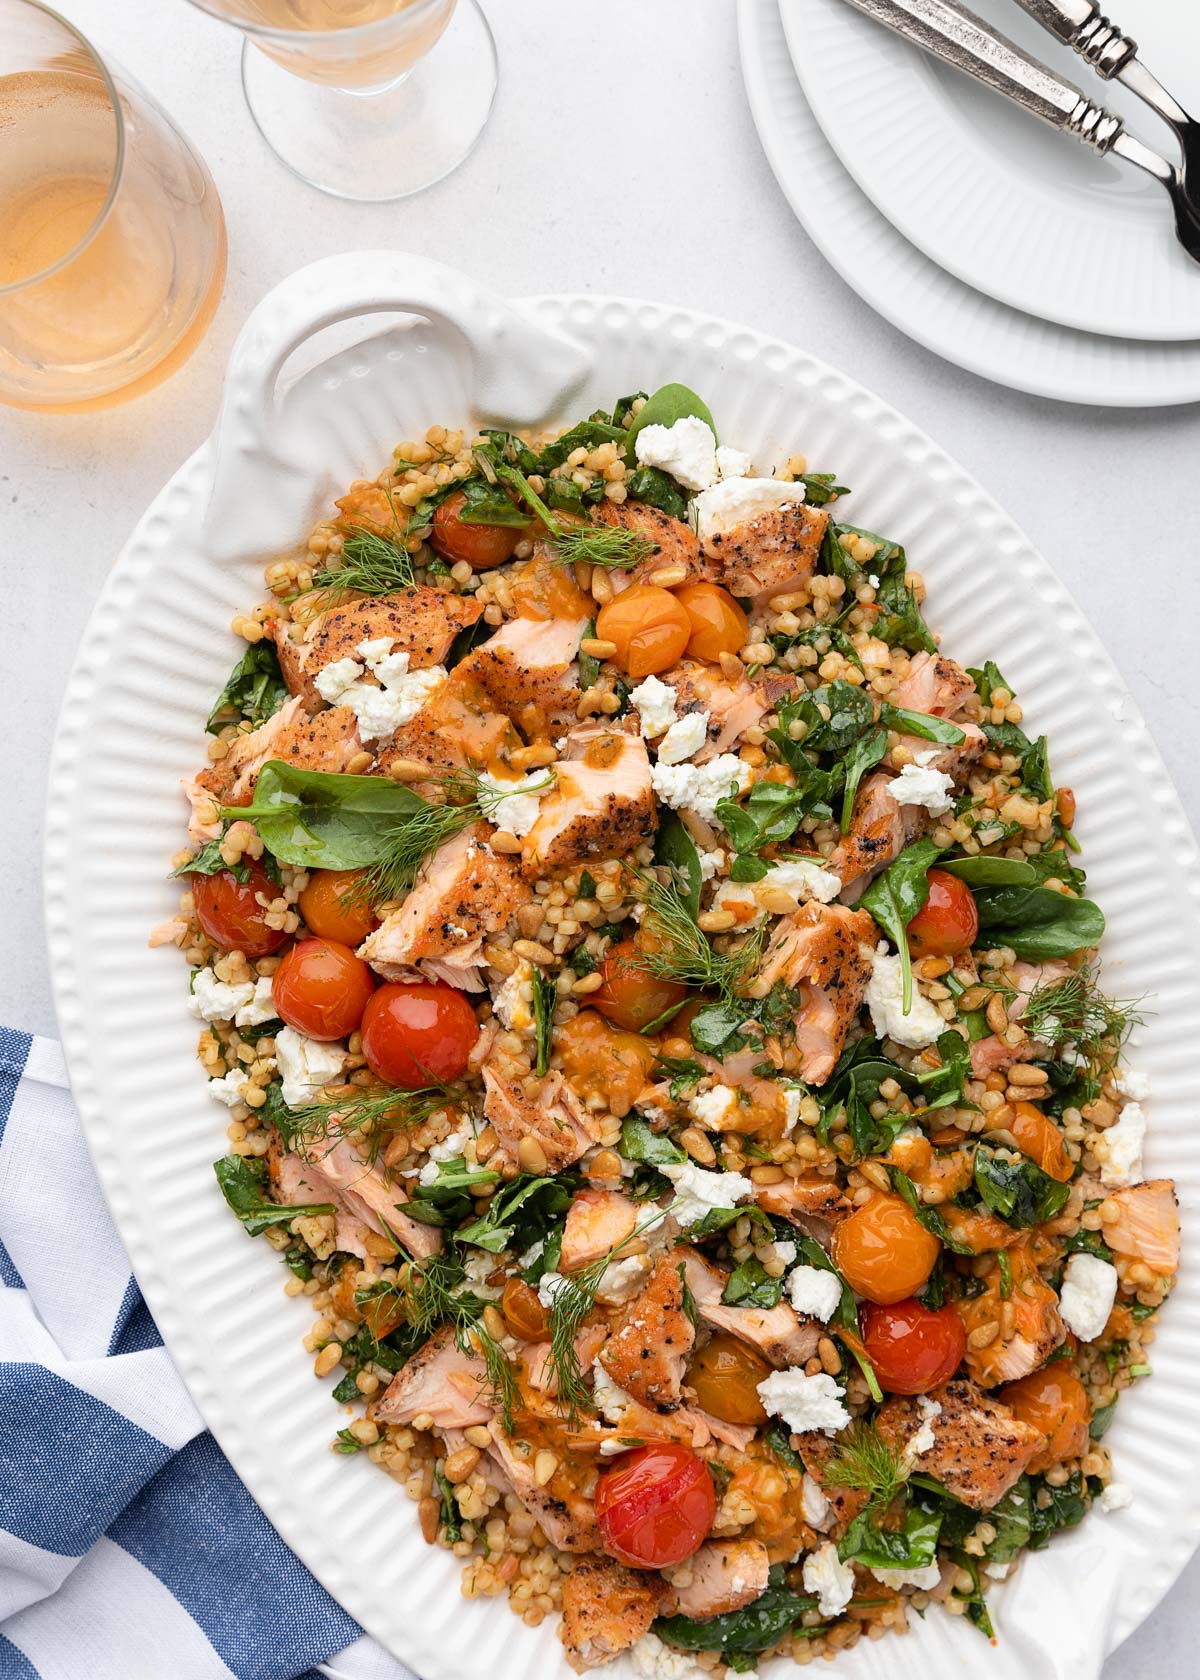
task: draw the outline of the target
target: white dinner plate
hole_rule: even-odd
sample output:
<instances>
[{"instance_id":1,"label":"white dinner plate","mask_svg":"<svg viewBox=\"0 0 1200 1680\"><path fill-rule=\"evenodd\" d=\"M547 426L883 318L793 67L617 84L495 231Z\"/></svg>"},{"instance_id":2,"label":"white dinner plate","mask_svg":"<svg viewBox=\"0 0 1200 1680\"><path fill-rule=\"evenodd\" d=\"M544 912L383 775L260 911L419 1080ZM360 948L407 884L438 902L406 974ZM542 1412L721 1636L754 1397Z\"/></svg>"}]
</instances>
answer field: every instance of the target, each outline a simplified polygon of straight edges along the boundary
<instances>
[{"instance_id":1,"label":"white dinner plate","mask_svg":"<svg viewBox=\"0 0 1200 1680\"><path fill-rule=\"evenodd\" d=\"M331 1454L330 1439L347 1420L301 1346L311 1309L283 1295L284 1269L270 1247L247 1238L220 1198L210 1165L225 1149L225 1112L207 1097L178 952L147 949L147 931L176 908L178 888L165 873L185 831L180 782L203 758L203 720L237 653L229 618L261 597L261 564L271 548L299 543L340 485L378 471L396 441L433 423L475 424L483 415L568 420L634 389L682 379L707 397L723 433L767 467L800 448L853 487L852 518L901 540L927 580L930 622L964 663L997 657L1037 730L1049 730L1057 776L1076 790L1088 878L1111 923L1105 958L1120 995L1152 994L1154 1011L1135 1054L1154 1082L1149 1167L1178 1181L1187 1260L1154 1350L1155 1376L1121 1402L1110 1436L1119 1475L1137 1489L1133 1507L1064 1535L991 1596L1001 1642L992 1650L963 1619L930 1614L906 1637L861 1644L838 1667L851 1680L914 1680L966 1671L993 1680L1091 1680L1104 1654L1148 1613L1182 1568L1200 1533L1200 1271L1200 1133L1195 1124L1195 1045L1200 1039L1197 851L1161 761L1112 663L1053 573L1013 522L948 455L883 401L805 352L755 331L687 310L621 299L546 297L511 307L421 260L378 253L322 261L275 288L238 338L217 433L163 488L120 555L87 629L67 688L53 754L46 848L47 919L58 1014L77 1103L107 1197L158 1325L209 1426L280 1533L349 1612L427 1680L570 1680L552 1623L526 1630L500 1601L462 1602L458 1561L421 1541L414 1504L368 1461ZM433 320L381 332L309 369L276 403L275 375L315 329L392 306Z\"/></svg>"},{"instance_id":2,"label":"white dinner plate","mask_svg":"<svg viewBox=\"0 0 1200 1680\"><path fill-rule=\"evenodd\" d=\"M1177 243L1169 196L1148 175L1115 157L1101 157L906 42L842 0L779 0L794 67L814 115L851 177L896 228L940 267L992 298L1041 318L1088 332L1145 340L1200 339L1200 268ZM1010 0L972 0L973 9L1025 50L1076 84L1088 97L1124 117L1131 131L1174 158L1179 149L1163 123L1117 81L1106 83ZM1194 0L1142 0L1116 16L1138 38L1143 56L1184 103L1200 110L1200 37Z\"/></svg>"},{"instance_id":3,"label":"white dinner plate","mask_svg":"<svg viewBox=\"0 0 1200 1680\"><path fill-rule=\"evenodd\" d=\"M1200 343L1152 343L1093 335L1047 322L1005 306L959 281L932 262L896 230L848 176L814 118L792 68L776 0L738 0L739 34L743 71L753 117L768 160L796 216L831 265L881 315L925 347L973 373L1025 392L1065 401L1116 407L1160 406L1200 401Z\"/></svg>"}]
</instances>

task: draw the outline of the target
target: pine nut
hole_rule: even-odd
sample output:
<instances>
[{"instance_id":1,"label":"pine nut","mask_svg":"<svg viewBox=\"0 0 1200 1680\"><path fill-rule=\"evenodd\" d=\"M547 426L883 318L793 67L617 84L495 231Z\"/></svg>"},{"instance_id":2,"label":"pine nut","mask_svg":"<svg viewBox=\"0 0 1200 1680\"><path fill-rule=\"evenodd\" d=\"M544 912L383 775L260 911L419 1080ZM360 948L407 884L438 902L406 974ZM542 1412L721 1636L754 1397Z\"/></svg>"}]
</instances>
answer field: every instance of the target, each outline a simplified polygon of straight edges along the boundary
<instances>
[{"instance_id":1,"label":"pine nut","mask_svg":"<svg viewBox=\"0 0 1200 1680\"><path fill-rule=\"evenodd\" d=\"M499 829L492 835L490 843L493 850L500 853L513 855L521 853L522 848L522 842L513 832L503 829Z\"/></svg>"},{"instance_id":2,"label":"pine nut","mask_svg":"<svg viewBox=\"0 0 1200 1680\"><path fill-rule=\"evenodd\" d=\"M603 983L603 978L599 971L593 971L592 973L582 976L575 981L572 988L573 995L586 995L598 990Z\"/></svg>"},{"instance_id":3,"label":"pine nut","mask_svg":"<svg viewBox=\"0 0 1200 1680\"><path fill-rule=\"evenodd\" d=\"M480 1461L480 1452L477 1447L468 1445L448 1456L444 1461L443 1470L447 1480L454 1484L465 1481Z\"/></svg>"},{"instance_id":4,"label":"pine nut","mask_svg":"<svg viewBox=\"0 0 1200 1680\"><path fill-rule=\"evenodd\" d=\"M545 946L535 941L526 938L514 941L512 948L515 955L542 966L553 963L556 959L554 953Z\"/></svg>"},{"instance_id":5,"label":"pine nut","mask_svg":"<svg viewBox=\"0 0 1200 1680\"><path fill-rule=\"evenodd\" d=\"M544 1449L537 1451L534 1461L534 1472L535 1482L538 1487L545 1487L557 1470L559 1461L557 1455L551 1451Z\"/></svg>"},{"instance_id":6,"label":"pine nut","mask_svg":"<svg viewBox=\"0 0 1200 1680\"><path fill-rule=\"evenodd\" d=\"M782 889L765 885L757 886L754 896L758 904L769 913L775 915L787 915L799 911L799 901L791 894Z\"/></svg>"},{"instance_id":7,"label":"pine nut","mask_svg":"<svg viewBox=\"0 0 1200 1680\"><path fill-rule=\"evenodd\" d=\"M777 1184L783 1181L785 1175L782 1167L776 1164L771 1163L757 1165L750 1169L750 1179L757 1185L770 1185Z\"/></svg>"},{"instance_id":8,"label":"pine nut","mask_svg":"<svg viewBox=\"0 0 1200 1680\"><path fill-rule=\"evenodd\" d=\"M958 1004L960 1013L972 1013L983 1006L988 996L987 988L979 985L969 988L961 994Z\"/></svg>"},{"instance_id":9,"label":"pine nut","mask_svg":"<svg viewBox=\"0 0 1200 1680\"><path fill-rule=\"evenodd\" d=\"M689 1126L680 1133L679 1142L691 1157L702 1165L711 1166L716 1160L715 1151L710 1141L697 1126Z\"/></svg>"},{"instance_id":10,"label":"pine nut","mask_svg":"<svg viewBox=\"0 0 1200 1680\"><path fill-rule=\"evenodd\" d=\"M697 920L697 925L701 931L708 933L717 933L729 931L736 925L736 918L732 911L709 911L701 914Z\"/></svg>"},{"instance_id":11,"label":"pine nut","mask_svg":"<svg viewBox=\"0 0 1200 1680\"><path fill-rule=\"evenodd\" d=\"M510 756L510 763L512 768L524 771L533 769L544 768L556 762L557 754L555 748L547 744L537 744L514 750Z\"/></svg>"},{"instance_id":12,"label":"pine nut","mask_svg":"<svg viewBox=\"0 0 1200 1680\"><path fill-rule=\"evenodd\" d=\"M718 657L718 662L723 675L730 680L737 681L744 675L744 667L737 655L723 650Z\"/></svg>"},{"instance_id":13,"label":"pine nut","mask_svg":"<svg viewBox=\"0 0 1200 1680\"><path fill-rule=\"evenodd\" d=\"M859 1173L879 1190L886 1192L891 1191L891 1181L886 1168L876 1162L863 1161L858 1164Z\"/></svg>"},{"instance_id":14,"label":"pine nut","mask_svg":"<svg viewBox=\"0 0 1200 1680\"><path fill-rule=\"evenodd\" d=\"M979 1326L970 1332L967 1339L969 1345L974 1349L983 1349L996 1340L1001 1329L998 1321L983 1325Z\"/></svg>"},{"instance_id":15,"label":"pine nut","mask_svg":"<svg viewBox=\"0 0 1200 1680\"><path fill-rule=\"evenodd\" d=\"M411 782L429 778L431 774L430 766L409 758L400 757L391 761L387 769L387 774L391 779L401 782Z\"/></svg>"},{"instance_id":16,"label":"pine nut","mask_svg":"<svg viewBox=\"0 0 1200 1680\"><path fill-rule=\"evenodd\" d=\"M686 565L675 563L656 567L648 576L648 582L654 586L669 589L676 587L687 580L689 573Z\"/></svg>"},{"instance_id":17,"label":"pine nut","mask_svg":"<svg viewBox=\"0 0 1200 1680\"><path fill-rule=\"evenodd\" d=\"M464 1432L464 1436L470 1445L485 1451L491 1444L492 1438L490 1430L487 1425L477 1425L467 1428Z\"/></svg>"},{"instance_id":18,"label":"pine nut","mask_svg":"<svg viewBox=\"0 0 1200 1680\"><path fill-rule=\"evenodd\" d=\"M353 775L363 775L373 762L372 754L368 751L362 751L352 756L345 766L345 773Z\"/></svg>"},{"instance_id":19,"label":"pine nut","mask_svg":"<svg viewBox=\"0 0 1200 1680\"><path fill-rule=\"evenodd\" d=\"M523 1170L537 1176L545 1175L547 1167L547 1158L542 1144L533 1136L527 1135L520 1139L518 1146L518 1162Z\"/></svg>"},{"instance_id":20,"label":"pine nut","mask_svg":"<svg viewBox=\"0 0 1200 1680\"><path fill-rule=\"evenodd\" d=\"M619 1181L622 1176L621 1159L614 1149L601 1149L588 1164L587 1171L588 1177L609 1181Z\"/></svg>"},{"instance_id":21,"label":"pine nut","mask_svg":"<svg viewBox=\"0 0 1200 1680\"><path fill-rule=\"evenodd\" d=\"M611 658L619 651L616 643L610 640L596 637L584 637L579 644L579 651L585 655L603 661Z\"/></svg>"},{"instance_id":22,"label":"pine nut","mask_svg":"<svg viewBox=\"0 0 1200 1680\"><path fill-rule=\"evenodd\" d=\"M842 1362L836 1346L830 1338L823 1336L818 1343L818 1354L824 1371L831 1375L837 1375L842 1370Z\"/></svg>"},{"instance_id":23,"label":"pine nut","mask_svg":"<svg viewBox=\"0 0 1200 1680\"><path fill-rule=\"evenodd\" d=\"M418 1504L418 1517L423 1538L427 1544L432 1544L436 1541L439 1522L439 1502L430 1496L420 1500Z\"/></svg>"},{"instance_id":24,"label":"pine nut","mask_svg":"<svg viewBox=\"0 0 1200 1680\"><path fill-rule=\"evenodd\" d=\"M1043 1069L1027 1064L1018 1063L1013 1065L1008 1071L1008 1079L1010 1084L1017 1086L1024 1086L1031 1087L1044 1084L1048 1081L1048 1075Z\"/></svg>"},{"instance_id":25,"label":"pine nut","mask_svg":"<svg viewBox=\"0 0 1200 1680\"><path fill-rule=\"evenodd\" d=\"M482 1316L483 1325L489 1336L495 1341L500 1342L508 1333L507 1327L504 1320L496 1307L490 1303L484 1308Z\"/></svg>"},{"instance_id":26,"label":"pine nut","mask_svg":"<svg viewBox=\"0 0 1200 1680\"><path fill-rule=\"evenodd\" d=\"M985 1012L986 1022L993 1033L999 1035L1004 1033L1008 1025L1007 1005L1004 997L999 993L994 992L989 999Z\"/></svg>"}]
</instances>

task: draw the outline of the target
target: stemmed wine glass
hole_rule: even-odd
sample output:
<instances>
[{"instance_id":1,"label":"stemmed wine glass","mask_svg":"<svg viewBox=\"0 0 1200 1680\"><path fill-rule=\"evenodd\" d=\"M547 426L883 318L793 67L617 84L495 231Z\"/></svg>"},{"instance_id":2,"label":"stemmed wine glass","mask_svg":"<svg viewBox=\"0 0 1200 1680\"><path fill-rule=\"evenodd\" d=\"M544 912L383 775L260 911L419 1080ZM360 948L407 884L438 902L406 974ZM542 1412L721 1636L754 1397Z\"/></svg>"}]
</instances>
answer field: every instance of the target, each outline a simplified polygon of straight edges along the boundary
<instances>
[{"instance_id":1,"label":"stemmed wine glass","mask_svg":"<svg viewBox=\"0 0 1200 1680\"><path fill-rule=\"evenodd\" d=\"M246 100L260 133L283 163L306 182L338 197L364 201L393 200L416 193L446 176L469 154L487 121L497 85L496 52L491 30L476 0L190 0L198 8L243 30L242 79Z\"/></svg>"}]
</instances>

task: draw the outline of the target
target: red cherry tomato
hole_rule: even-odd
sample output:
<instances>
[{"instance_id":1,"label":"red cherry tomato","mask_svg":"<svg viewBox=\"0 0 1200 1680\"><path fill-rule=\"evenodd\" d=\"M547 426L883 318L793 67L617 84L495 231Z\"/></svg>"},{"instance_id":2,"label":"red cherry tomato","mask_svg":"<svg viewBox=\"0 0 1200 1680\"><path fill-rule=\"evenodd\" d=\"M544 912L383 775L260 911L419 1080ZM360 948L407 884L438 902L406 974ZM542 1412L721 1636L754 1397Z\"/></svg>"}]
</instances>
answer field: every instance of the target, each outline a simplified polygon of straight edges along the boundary
<instances>
[{"instance_id":1,"label":"red cherry tomato","mask_svg":"<svg viewBox=\"0 0 1200 1680\"><path fill-rule=\"evenodd\" d=\"M683 1002L687 994L685 986L668 980L660 979L638 964L639 948L631 938L612 947L600 965L601 986L588 997L589 1004L619 1028L639 1033Z\"/></svg>"},{"instance_id":2,"label":"red cherry tomato","mask_svg":"<svg viewBox=\"0 0 1200 1680\"><path fill-rule=\"evenodd\" d=\"M460 516L466 502L465 492L457 491L440 504L435 512L429 539L436 552L452 562L465 561L478 571L500 565L510 559L524 532L518 527L465 523Z\"/></svg>"},{"instance_id":3,"label":"red cherry tomato","mask_svg":"<svg viewBox=\"0 0 1200 1680\"><path fill-rule=\"evenodd\" d=\"M189 876L197 919L208 938L221 947L240 950L247 956L256 958L273 953L291 936L285 931L268 926L265 920L266 912L258 902L257 895L262 894L269 902L278 896L278 890L260 863L248 863L249 874L246 882L240 882L230 870L211 875L193 874Z\"/></svg>"},{"instance_id":4,"label":"red cherry tomato","mask_svg":"<svg viewBox=\"0 0 1200 1680\"><path fill-rule=\"evenodd\" d=\"M333 1042L357 1030L375 986L369 966L344 944L321 938L309 938L296 943L282 958L274 976L272 991L276 1012L287 1025L313 1039Z\"/></svg>"},{"instance_id":5,"label":"red cherry tomato","mask_svg":"<svg viewBox=\"0 0 1200 1680\"><path fill-rule=\"evenodd\" d=\"M908 946L913 955L953 956L968 950L976 940L979 924L978 913L972 893L966 883L945 871L934 868L928 872L929 896L925 904L908 925Z\"/></svg>"},{"instance_id":6,"label":"red cherry tomato","mask_svg":"<svg viewBox=\"0 0 1200 1680\"><path fill-rule=\"evenodd\" d=\"M598 1525L607 1550L622 1563L634 1568L661 1569L681 1562L695 1553L707 1535L715 1516L715 1490L707 1465L695 1453L680 1444L663 1442L638 1448L618 1458L613 1466L600 1474L595 1493L595 1508Z\"/></svg>"},{"instance_id":7,"label":"red cherry tomato","mask_svg":"<svg viewBox=\"0 0 1200 1680\"><path fill-rule=\"evenodd\" d=\"M363 1052L371 1069L385 1082L411 1091L431 1084L453 1082L464 1073L479 1032L478 1020L465 994L446 984L424 982L412 984L391 983L378 988L368 1003L362 1019Z\"/></svg>"},{"instance_id":8,"label":"red cherry tomato","mask_svg":"<svg viewBox=\"0 0 1200 1680\"><path fill-rule=\"evenodd\" d=\"M963 1359L967 1336L961 1320L951 1305L932 1312L914 1298L887 1305L866 1304L862 1310L863 1340L866 1352L884 1391L906 1395L926 1393L949 1381Z\"/></svg>"}]
</instances>

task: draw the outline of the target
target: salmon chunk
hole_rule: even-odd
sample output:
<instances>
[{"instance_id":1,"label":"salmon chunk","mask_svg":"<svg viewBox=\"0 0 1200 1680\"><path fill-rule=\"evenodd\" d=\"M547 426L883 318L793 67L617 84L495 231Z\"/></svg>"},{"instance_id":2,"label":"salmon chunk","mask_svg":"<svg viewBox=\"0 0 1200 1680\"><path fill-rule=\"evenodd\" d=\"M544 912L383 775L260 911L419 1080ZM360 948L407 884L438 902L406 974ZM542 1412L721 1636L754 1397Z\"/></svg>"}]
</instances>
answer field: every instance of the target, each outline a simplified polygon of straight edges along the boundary
<instances>
[{"instance_id":1,"label":"salmon chunk","mask_svg":"<svg viewBox=\"0 0 1200 1680\"><path fill-rule=\"evenodd\" d=\"M699 1315L712 1328L729 1332L757 1349L778 1369L801 1365L815 1353L822 1331L822 1327L810 1320L800 1320L791 1308L781 1303L769 1309L725 1305L721 1299L729 1275L711 1264L692 1248L683 1247L674 1251L672 1260L683 1262L685 1279Z\"/></svg>"},{"instance_id":2,"label":"salmon chunk","mask_svg":"<svg viewBox=\"0 0 1200 1680\"><path fill-rule=\"evenodd\" d=\"M769 1562L767 1547L757 1538L707 1542L685 1563L668 1572L675 1594L674 1613L703 1621L739 1609L761 1596L768 1586Z\"/></svg>"},{"instance_id":3,"label":"salmon chunk","mask_svg":"<svg viewBox=\"0 0 1200 1680\"><path fill-rule=\"evenodd\" d=\"M562 1234L559 1270L564 1273L579 1271L609 1252L630 1237L638 1222L637 1204L619 1192L606 1190L583 1190L576 1195L567 1213Z\"/></svg>"},{"instance_id":4,"label":"salmon chunk","mask_svg":"<svg viewBox=\"0 0 1200 1680\"><path fill-rule=\"evenodd\" d=\"M640 1403L656 1411L670 1411L680 1403L683 1375L695 1338L695 1328L684 1307L683 1267L674 1253L660 1260L642 1292L621 1311L599 1356L601 1364L618 1386Z\"/></svg>"},{"instance_id":5,"label":"salmon chunk","mask_svg":"<svg viewBox=\"0 0 1200 1680\"><path fill-rule=\"evenodd\" d=\"M870 915L835 905L810 902L793 914L780 918L762 959L760 976L771 985L781 982L803 996L795 1020L796 1041L802 1056L800 1075L806 1082L819 1085L829 1078L860 1008L870 974L869 950L878 933Z\"/></svg>"},{"instance_id":6,"label":"salmon chunk","mask_svg":"<svg viewBox=\"0 0 1200 1680\"><path fill-rule=\"evenodd\" d=\"M426 1413L438 1429L462 1429L489 1422L495 1412L487 1395L487 1371L482 1359L457 1347L452 1326L442 1325L397 1373L375 1408L374 1416L382 1423L407 1424Z\"/></svg>"},{"instance_id":7,"label":"salmon chunk","mask_svg":"<svg viewBox=\"0 0 1200 1680\"><path fill-rule=\"evenodd\" d=\"M442 1245L441 1229L413 1218L403 1210L408 1197L404 1190L390 1180L382 1168L363 1159L344 1136L333 1144L304 1158L305 1175L323 1192L319 1199L331 1202L380 1237L401 1243L414 1256L421 1257L440 1252Z\"/></svg>"},{"instance_id":8,"label":"salmon chunk","mask_svg":"<svg viewBox=\"0 0 1200 1680\"><path fill-rule=\"evenodd\" d=\"M755 1200L766 1212L787 1219L828 1249L837 1223L852 1211L853 1204L834 1180L813 1173L758 1188Z\"/></svg>"},{"instance_id":9,"label":"salmon chunk","mask_svg":"<svg viewBox=\"0 0 1200 1680\"><path fill-rule=\"evenodd\" d=\"M750 600L754 608L761 607L776 596L803 588L813 575L829 519L827 511L800 503L778 508L753 521L710 536L705 545L705 554L719 566L721 584L737 597Z\"/></svg>"},{"instance_id":10,"label":"salmon chunk","mask_svg":"<svg viewBox=\"0 0 1200 1680\"><path fill-rule=\"evenodd\" d=\"M541 799L539 818L522 842L523 871L531 879L584 860L622 858L655 832L657 821L649 761L645 745L639 737L599 724L570 731L566 756L557 766L555 787Z\"/></svg>"},{"instance_id":11,"label":"salmon chunk","mask_svg":"<svg viewBox=\"0 0 1200 1680\"><path fill-rule=\"evenodd\" d=\"M501 1078L493 1068L485 1065L482 1070L486 1093L483 1106L485 1117L490 1121L510 1162L517 1165L520 1140L527 1136L539 1143L545 1154L548 1172L559 1172L576 1162L599 1138L599 1126L577 1100L560 1073L552 1072L539 1082L535 1080L529 1093L520 1079Z\"/></svg>"},{"instance_id":12,"label":"salmon chunk","mask_svg":"<svg viewBox=\"0 0 1200 1680\"><path fill-rule=\"evenodd\" d=\"M954 1497L974 1510L987 1511L1001 1499L1046 1444L1042 1431L1018 1419L1012 1411L968 1381L960 1378L931 1393L927 1399L941 1407L940 1414L928 1419L935 1445L920 1453L915 1462L921 1473L935 1479ZM892 1395L878 1412L875 1422L881 1436L900 1451L908 1447L926 1421L916 1398Z\"/></svg>"},{"instance_id":13,"label":"salmon chunk","mask_svg":"<svg viewBox=\"0 0 1200 1680\"><path fill-rule=\"evenodd\" d=\"M843 881L843 899L853 903L866 888L873 876L889 864L906 846L923 832L928 823L929 813L919 806L899 804L887 787L893 776L889 770L866 776L856 796L849 830L839 841L826 866Z\"/></svg>"},{"instance_id":14,"label":"salmon chunk","mask_svg":"<svg viewBox=\"0 0 1200 1680\"><path fill-rule=\"evenodd\" d=\"M778 675L730 681L717 668L694 660L685 660L662 674L661 681L675 690L678 716L703 711L709 714L705 743L693 756L693 761L702 764L721 753L731 750L746 730L752 727L788 693L794 689L795 678Z\"/></svg>"},{"instance_id":15,"label":"salmon chunk","mask_svg":"<svg viewBox=\"0 0 1200 1680\"><path fill-rule=\"evenodd\" d=\"M507 763L513 751L524 745L508 716L497 710L491 696L461 663L434 689L418 712L385 740L375 744L377 764L384 773L395 760L402 759L429 766L431 781L461 770L480 770ZM424 791L419 783L415 791Z\"/></svg>"},{"instance_id":16,"label":"salmon chunk","mask_svg":"<svg viewBox=\"0 0 1200 1680\"><path fill-rule=\"evenodd\" d=\"M649 1630L669 1592L658 1573L631 1569L606 1556L583 1557L563 1583L560 1635L569 1665L578 1672L602 1665L633 1645Z\"/></svg>"},{"instance_id":17,"label":"salmon chunk","mask_svg":"<svg viewBox=\"0 0 1200 1680\"><path fill-rule=\"evenodd\" d=\"M344 658L359 659L358 648L361 642L391 637L393 653L408 652L410 670L424 669L444 663L456 635L479 620L484 608L476 598L448 594L419 586L334 607L318 615L303 630L282 620L271 620L266 627L279 652L281 671L291 693L300 695L308 712L317 712L324 704L313 683L318 672L329 664Z\"/></svg>"},{"instance_id":18,"label":"salmon chunk","mask_svg":"<svg viewBox=\"0 0 1200 1680\"><path fill-rule=\"evenodd\" d=\"M910 664L908 674L895 688L892 701L897 707L948 719L957 719L968 697L975 692L973 681L955 661L939 653L933 654L924 651L916 654Z\"/></svg>"},{"instance_id":19,"label":"salmon chunk","mask_svg":"<svg viewBox=\"0 0 1200 1680\"><path fill-rule=\"evenodd\" d=\"M1157 1274L1171 1277L1178 1269L1180 1250L1180 1226L1174 1182L1168 1179L1156 1179L1129 1187L1108 1190L1107 1195L1118 1203L1121 1213L1116 1221L1103 1225L1104 1240L1114 1252L1141 1261Z\"/></svg>"},{"instance_id":20,"label":"salmon chunk","mask_svg":"<svg viewBox=\"0 0 1200 1680\"><path fill-rule=\"evenodd\" d=\"M485 985L479 975L484 937L504 927L520 905L532 896L513 858L491 852L484 843L487 825L478 823L445 841L424 865L409 895L368 937L357 953L388 980L403 980L417 964L437 961L439 975L465 990L482 991Z\"/></svg>"},{"instance_id":21,"label":"salmon chunk","mask_svg":"<svg viewBox=\"0 0 1200 1680\"><path fill-rule=\"evenodd\" d=\"M498 710L506 715L528 736L536 736L575 720L579 694L577 654L588 619L555 617L550 619L516 618L508 621L463 660L464 673L478 682Z\"/></svg>"},{"instance_id":22,"label":"salmon chunk","mask_svg":"<svg viewBox=\"0 0 1200 1680\"><path fill-rule=\"evenodd\" d=\"M538 1523L552 1545L566 1551L588 1553L598 1549L599 1537L592 1500L584 1495L570 1465L560 1465L547 1484L539 1484L535 1469L537 1451L531 1442L520 1440L511 1440L493 1423L493 1442L487 1454L514 1492Z\"/></svg>"},{"instance_id":23,"label":"salmon chunk","mask_svg":"<svg viewBox=\"0 0 1200 1680\"><path fill-rule=\"evenodd\" d=\"M655 544L655 551L632 571L633 582L644 582L650 572L662 566L682 564L693 577L704 578L710 574L701 556L699 541L690 525L644 502L629 500L619 505L606 500L596 506L592 516L593 522L633 531Z\"/></svg>"},{"instance_id":24,"label":"salmon chunk","mask_svg":"<svg viewBox=\"0 0 1200 1680\"><path fill-rule=\"evenodd\" d=\"M980 1294L954 1302L969 1337L964 1361L972 1378L985 1389L1016 1380L1041 1366L1063 1340L1064 1330L1056 1294L1040 1276L1026 1239L1010 1246L1007 1251L1012 1282L1011 1294L1005 1299L1001 1292L1005 1280L999 1264L993 1259L983 1279L985 1286ZM1012 1306L1012 1326L982 1347L970 1346L971 1333L1004 1321L1004 1305Z\"/></svg>"},{"instance_id":25,"label":"salmon chunk","mask_svg":"<svg viewBox=\"0 0 1200 1680\"><path fill-rule=\"evenodd\" d=\"M297 769L339 773L363 750L354 713L346 706L338 706L311 717L304 709L300 696L286 702L279 712L250 734L237 737L225 759L198 774L196 783L212 792L226 805L245 805L251 803L259 772L268 761L277 760Z\"/></svg>"}]
</instances>

